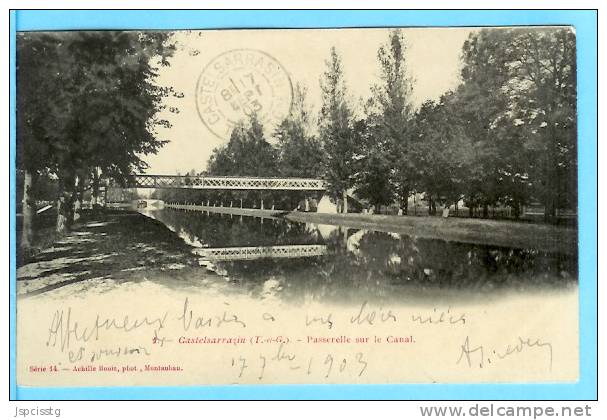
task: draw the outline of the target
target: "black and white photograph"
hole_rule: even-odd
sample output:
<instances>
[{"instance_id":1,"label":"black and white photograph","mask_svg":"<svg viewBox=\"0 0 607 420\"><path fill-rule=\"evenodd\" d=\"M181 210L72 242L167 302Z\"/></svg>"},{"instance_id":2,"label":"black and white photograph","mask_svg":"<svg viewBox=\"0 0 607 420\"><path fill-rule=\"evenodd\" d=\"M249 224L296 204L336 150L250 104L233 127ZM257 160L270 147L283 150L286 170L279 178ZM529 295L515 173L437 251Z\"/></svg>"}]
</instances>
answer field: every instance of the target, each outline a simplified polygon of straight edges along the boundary
<instances>
[{"instance_id":1,"label":"black and white photograph","mask_svg":"<svg viewBox=\"0 0 607 420\"><path fill-rule=\"evenodd\" d=\"M578 250L578 142L576 32L572 26L491 26L304 29L248 29L19 31L16 42L16 142L17 384L25 386L112 386L272 384L553 383L579 379Z\"/></svg>"}]
</instances>

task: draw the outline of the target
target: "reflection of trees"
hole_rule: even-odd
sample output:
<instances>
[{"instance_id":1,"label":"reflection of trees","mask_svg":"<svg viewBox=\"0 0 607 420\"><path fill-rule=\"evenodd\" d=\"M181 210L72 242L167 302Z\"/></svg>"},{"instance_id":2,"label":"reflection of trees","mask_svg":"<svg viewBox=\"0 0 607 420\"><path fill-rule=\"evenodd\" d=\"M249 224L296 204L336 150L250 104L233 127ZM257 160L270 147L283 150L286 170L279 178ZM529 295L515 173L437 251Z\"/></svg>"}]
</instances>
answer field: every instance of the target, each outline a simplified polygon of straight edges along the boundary
<instances>
[{"instance_id":1,"label":"reflection of trees","mask_svg":"<svg viewBox=\"0 0 607 420\"><path fill-rule=\"evenodd\" d=\"M563 276L563 271L574 276L577 270L574 260L532 250L509 249L407 237L398 238L390 234L379 232L367 232L361 239L358 245L358 253L361 267L365 267L374 277L386 279L399 283L413 283L422 286L431 286L461 288L508 285L515 281L530 284L549 276L551 281Z\"/></svg>"},{"instance_id":2,"label":"reflection of trees","mask_svg":"<svg viewBox=\"0 0 607 420\"><path fill-rule=\"evenodd\" d=\"M420 289L440 288L444 289L483 290L499 287L530 287L540 284L548 285L557 282L565 283L575 278L577 270L575 259L543 253L536 250L516 250L409 237L380 232L365 232L357 243L349 250L343 246L342 231L336 230L326 241L332 253L318 260L316 273L296 273L300 276L309 276L291 281L291 290L284 290L293 296L309 296L321 298L338 298L347 299L351 297L378 298L387 297L400 287L410 287Z\"/></svg>"},{"instance_id":3,"label":"reflection of trees","mask_svg":"<svg viewBox=\"0 0 607 420\"><path fill-rule=\"evenodd\" d=\"M244 261L223 261L217 264L228 273L231 280L254 288L271 279L277 280L282 288L280 292L287 300L347 300L356 297L365 299L390 297L399 290L430 290L434 288L472 290L482 290L498 287L523 287L574 279L577 273L576 259L543 253L536 250L516 250L417 238L381 232L358 232L349 228L349 240L346 246L346 229L341 227L321 235L310 225L265 219L262 225L259 218L244 217L169 210L155 212L156 217L178 232L187 232L190 237L212 247L247 246L266 246L288 244L313 244L323 240L330 252L322 257L265 259Z\"/></svg>"},{"instance_id":4,"label":"reflection of trees","mask_svg":"<svg viewBox=\"0 0 607 420\"><path fill-rule=\"evenodd\" d=\"M206 214L202 212L191 212L172 210L154 212L155 217L169 225L178 232L183 231L210 247L262 246L293 244L313 244L318 243L316 236L310 233L304 224L297 224L275 219L264 219L249 217L233 216L225 214Z\"/></svg>"}]
</instances>

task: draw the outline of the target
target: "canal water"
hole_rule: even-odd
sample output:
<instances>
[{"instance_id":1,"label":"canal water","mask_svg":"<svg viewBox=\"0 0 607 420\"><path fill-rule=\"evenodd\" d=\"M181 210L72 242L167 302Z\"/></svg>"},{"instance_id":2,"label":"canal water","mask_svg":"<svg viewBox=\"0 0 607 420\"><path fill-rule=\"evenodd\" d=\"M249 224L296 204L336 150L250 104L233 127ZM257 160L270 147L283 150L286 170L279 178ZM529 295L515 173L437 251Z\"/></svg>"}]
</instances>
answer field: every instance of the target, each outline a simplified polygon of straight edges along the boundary
<instances>
[{"instance_id":1,"label":"canal water","mask_svg":"<svg viewBox=\"0 0 607 420\"><path fill-rule=\"evenodd\" d=\"M363 299L374 301L408 300L413 302L442 297L447 299L474 298L487 299L511 291L534 291L568 289L577 285L577 256L553 254L536 249L515 249L420 238L394 233L354 229L342 226L292 222L281 218L266 218L194 211L186 211L165 208L160 210L141 210L142 213L159 221L178 234L182 239L202 252L201 262L207 269L244 291L259 290L288 301L319 301L348 302ZM285 254L278 257L267 254L261 258L245 259L239 253L243 249L276 249L281 248ZM226 251L226 248L239 248L232 257L219 260L204 256L204 250ZM300 251L310 244L316 255L302 256Z\"/></svg>"}]
</instances>

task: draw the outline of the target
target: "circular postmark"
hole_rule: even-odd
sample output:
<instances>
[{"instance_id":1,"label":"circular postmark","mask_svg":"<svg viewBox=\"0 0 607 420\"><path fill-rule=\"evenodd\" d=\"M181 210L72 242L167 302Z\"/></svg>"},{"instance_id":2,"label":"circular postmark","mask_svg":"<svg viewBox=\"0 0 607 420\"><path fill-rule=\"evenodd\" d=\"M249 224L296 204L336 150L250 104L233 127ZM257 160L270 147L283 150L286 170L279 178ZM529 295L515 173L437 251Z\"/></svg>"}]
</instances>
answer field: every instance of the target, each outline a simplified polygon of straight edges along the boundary
<instances>
[{"instance_id":1,"label":"circular postmark","mask_svg":"<svg viewBox=\"0 0 607 420\"><path fill-rule=\"evenodd\" d=\"M211 132L221 138L228 138L233 128L239 121L246 120L254 113L263 124L275 124L283 120L290 113L293 97L293 89L291 80L286 70L276 59L263 51L251 49L235 49L218 55L205 66L198 79L196 89L196 106L200 119Z\"/></svg>"}]
</instances>

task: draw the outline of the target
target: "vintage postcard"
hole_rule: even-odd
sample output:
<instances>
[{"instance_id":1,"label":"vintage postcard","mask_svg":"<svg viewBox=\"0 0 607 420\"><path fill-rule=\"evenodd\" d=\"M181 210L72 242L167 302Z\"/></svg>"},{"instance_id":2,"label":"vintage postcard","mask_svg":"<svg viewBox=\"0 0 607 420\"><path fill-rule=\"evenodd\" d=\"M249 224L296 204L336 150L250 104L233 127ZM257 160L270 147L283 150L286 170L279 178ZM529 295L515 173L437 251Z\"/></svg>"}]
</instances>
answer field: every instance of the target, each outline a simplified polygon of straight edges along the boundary
<instances>
[{"instance_id":1,"label":"vintage postcard","mask_svg":"<svg viewBox=\"0 0 607 420\"><path fill-rule=\"evenodd\" d=\"M574 383L580 378L578 211L578 139L576 31L572 26L516 26L508 27L411 27L316 29L134 30L18 31L16 35L16 244L16 382L23 387L154 386L248 384L369 384Z\"/></svg>"}]
</instances>

